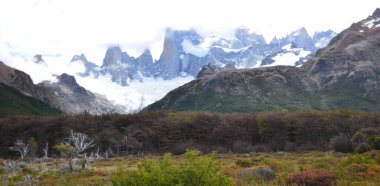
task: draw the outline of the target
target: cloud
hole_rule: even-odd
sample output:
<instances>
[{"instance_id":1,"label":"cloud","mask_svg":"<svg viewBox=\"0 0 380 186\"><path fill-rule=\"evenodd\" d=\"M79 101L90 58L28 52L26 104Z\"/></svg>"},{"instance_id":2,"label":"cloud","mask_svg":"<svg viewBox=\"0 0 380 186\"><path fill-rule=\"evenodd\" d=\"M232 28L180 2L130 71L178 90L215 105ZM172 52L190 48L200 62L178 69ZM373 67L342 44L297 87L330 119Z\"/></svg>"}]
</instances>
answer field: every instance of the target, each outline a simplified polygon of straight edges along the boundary
<instances>
[{"instance_id":1,"label":"cloud","mask_svg":"<svg viewBox=\"0 0 380 186\"><path fill-rule=\"evenodd\" d=\"M62 60L54 56L41 56L47 64L36 64L31 56L31 58L17 54L18 55L11 55L7 46L0 42L0 51L3 57L8 53L7 57L0 58L7 65L22 71L30 75L34 83L37 84L45 80L56 81L55 75L60 75L64 73L75 76L78 84L91 91L105 96L108 99L124 106L127 108L126 112L138 110L160 99L170 91L194 79L194 77L181 77L170 80L164 80L160 78L144 78L143 82L137 81L129 81L129 86L122 86L112 81L110 75L101 75L96 78L92 75L85 77L78 76L78 73L84 72L85 68L81 62L73 62Z\"/></svg>"},{"instance_id":2,"label":"cloud","mask_svg":"<svg viewBox=\"0 0 380 186\"><path fill-rule=\"evenodd\" d=\"M132 56L137 56L147 48L152 49L154 58L158 58L162 49L162 30L168 27L176 29L184 29L195 28L202 33L222 33L227 30L242 26L247 27L258 33L263 33L267 41L275 35L282 36L304 25L312 33L317 30L333 29L339 31L347 27L352 23L368 16L380 3L373 0L347 1L343 7L341 1L320 0L308 1L307 3L303 0L288 0L284 1L272 0L258 2L249 0L222 0L217 2L213 1L193 0L163 0L159 1L145 0L134 1L124 0L91 1L87 0L2 0L0 4L0 31L7 40L14 46L30 53L59 53L67 59L74 54L85 53L89 60L101 65L105 50L104 45L111 43L121 44Z\"/></svg>"},{"instance_id":3,"label":"cloud","mask_svg":"<svg viewBox=\"0 0 380 186\"><path fill-rule=\"evenodd\" d=\"M84 85L86 89L106 96L110 100L114 101L119 104L124 105L127 109L127 111L131 111L138 110L151 104L165 96L168 92L194 79L194 77L180 77L170 80L164 80L160 78L157 79L153 78L144 78L143 82L137 81L130 81L128 86L121 86L111 81L111 77L108 75L100 76L95 79L93 76L85 77L76 77L79 84Z\"/></svg>"}]
</instances>

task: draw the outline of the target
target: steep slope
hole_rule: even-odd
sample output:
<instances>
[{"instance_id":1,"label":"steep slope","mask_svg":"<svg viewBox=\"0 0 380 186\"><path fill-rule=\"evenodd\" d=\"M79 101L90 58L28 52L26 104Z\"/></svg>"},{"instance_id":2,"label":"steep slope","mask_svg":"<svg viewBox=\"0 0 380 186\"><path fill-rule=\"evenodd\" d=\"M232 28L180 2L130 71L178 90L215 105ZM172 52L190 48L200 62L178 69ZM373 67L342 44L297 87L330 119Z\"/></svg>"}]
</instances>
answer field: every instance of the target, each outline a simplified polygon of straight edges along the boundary
<instances>
[{"instance_id":1,"label":"steep slope","mask_svg":"<svg viewBox=\"0 0 380 186\"><path fill-rule=\"evenodd\" d=\"M57 115L63 112L59 110L51 107L47 104L43 102L32 97L26 95L14 88L0 82L0 118L9 116L22 115Z\"/></svg>"},{"instance_id":2,"label":"steep slope","mask_svg":"<svg viewBox=\"0 0 380 186\"><path fill-rule=\"evenodd\" d=\"M366 19L354 24L334 38L327 47L318 51L314 58L299 68L282 66L254 69L221 71L214 74L201 77L172 91L161 100L149 106L148 110L160 109L193 110L221 111L225 112L248 111L293 110L309 109L322 110L337 108L347 108L364 111L380 111L380 9L378 9Z\"/></svg>"},{"instance_id":3,"label":"steep slope","mask_svg":"<svg viewBox=\"0 0 380 186\"><path fill-rule=\"evenodd\" d=\"M91 114L119 113L125 113L125 108L119 105L114 104L101 95L95 94L85 89L77 83L74 77L67 74L63 74L55 78L58 79L54 82L50 81L45 81L39 84L39 85L47 88L51 90L58 96L60 101L62 104L61 109L66 113L72 114L76 114L81 113L85 111Z\"/></svg>"},{"instance_id":4,"label":"steep slope","mask_svg":"<svg viewBox=\"0 0 380 186\"><path fill-rule=\"evenodd\" d=\"M40 86L34 84L32 80L29 75L23 72L5 65L4 63L0 61L0 82L5 84L18 90L24 94L35 98L42 101L55 108L60 108L61 104L59 101L57 96L51 91L50 90Z\"/></svg>"}]
</instances>

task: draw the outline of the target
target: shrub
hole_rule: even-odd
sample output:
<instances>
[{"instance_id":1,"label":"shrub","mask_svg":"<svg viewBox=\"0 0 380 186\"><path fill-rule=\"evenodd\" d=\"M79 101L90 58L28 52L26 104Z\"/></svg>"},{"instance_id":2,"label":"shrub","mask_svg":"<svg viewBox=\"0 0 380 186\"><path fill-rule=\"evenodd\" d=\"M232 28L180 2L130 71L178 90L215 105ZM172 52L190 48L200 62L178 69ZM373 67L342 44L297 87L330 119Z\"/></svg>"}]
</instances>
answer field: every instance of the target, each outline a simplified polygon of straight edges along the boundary
<instances>
[{"instance_id":1,"label":"shrub","mask_svg":"<svg viewBox=\"0 0 380 186\"><path fill-rule=\"evenodd\" d=\"M257 181L260 182L270 181L274 179L276 176L274 172L271 168L267 167L259 167L257 168L248 168L244 169L242 173L241 172L241 177L246 178L252 178L252 179Z\"/></svg>"},{"instance_id":2,"label":"shrub","mask_svg":"<svg viewBox=\"0 0 380 186\"><path fill-rule=\"evenodd\" d=\"M348 166L347 167L346 169L351 176L353 176L358 173L362 172L366 172L368 169L368 165L364 164L359 164L356 163L352 164Z\"/></svg>"},{"instance_id":3,"label":"shrub","mask_svg":"<svg viewBox=\"0 0 380 186\"><path fill-rule=\"evenodd\" d=\"M333 137L330 141L330 147L337 152L344 152L342 153L352 152L353 150L353 146L351 140L347 136L341 135L340 135Z\"/></svg>"},{"instance_id":4,"label":"shrub","mask_svg":"<svg viewBox=\"0 0 380 186\"><path fill-rule=\"evenodd\" d=\"M250 161L251 160L247 160L243 159L245 160L239 159L235 161L235 164L241 167L246 167L244 168L248 167L252 167L250 166L254 165L254 162Z\"/></svg>"},{"instance_id":5,"label":"shrub","mask_svg":"<svg viewBox=\"0 0 380 186\"><path fill-rule=\"evenodd\" d=\"M121 167L112 175L112 184L116 186L133 185L145 186L152 185L182 185L186 186L197 185L232 185L232 180L228 177L220 172L220 167L214 156L210 157L200 156L199 152L195 151L187 151L184 155L184 160L177 162L173 161L171 155L167 154L158 160L146 160L139 163L137 170L127 170Z\"/></svg>"},{"instance_id":6,"label":"shrub","mask_svg":"<svg viewBox=\"0 0 380 186\"><path fill-rule=\"evenodd\" d=\"M271 168L265 167L259 167L261 168L257 168L252 171L252 173L253 177L258 178L262 180L269 181L274 179L275 178L275 174L273 170Z\"/></svg>"},{"instance_id":7,"label":"shrub","mask_svg":"<svg viewBox=\"0 0 380 186\"><path fill-rule=\"evenodd\" d=\"M286 182L287 185L308 186L330 186L335 185L336 181L336 177L331 173L327 171L323 170L310 170L308 171L302 172L297 174L291 175L287 177Z\"/></svg>"},{"instance_id":8,"label":"shrub","mask_svg":"<svg viewBox=\"0 0 380 186\"><path fill-rule=\"evenodd\" d=\"M349 155L347 159L344 163L345 165L358 164L375 164L375 162L371 156L372 155L366 154L352 154L350 155Z\"/></svg>"},{"instance_id":9,"label":"shrub","mask_svg":"<svg viewBox=\"0 0 380 186\"><path fill-rule=\"evenodd\" d=\"M364 144L361 144L355 147L355 152L359 153L363 153L371 150L371 146L366 143L362 143Z\"/></svg>"}]
</instances>

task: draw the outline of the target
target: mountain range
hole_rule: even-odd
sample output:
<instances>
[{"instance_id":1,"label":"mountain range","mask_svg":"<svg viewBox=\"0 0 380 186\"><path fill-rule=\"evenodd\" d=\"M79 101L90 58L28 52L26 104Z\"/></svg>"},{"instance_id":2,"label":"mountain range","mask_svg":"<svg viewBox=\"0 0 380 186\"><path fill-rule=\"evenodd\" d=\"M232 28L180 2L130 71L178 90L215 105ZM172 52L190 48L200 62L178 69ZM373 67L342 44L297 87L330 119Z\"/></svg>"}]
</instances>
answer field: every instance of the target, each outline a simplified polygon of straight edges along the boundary
<instances>
[{"instance_id":1,"label":"mountain range","mask_svg":"<svg viewBox=\"0 0 380 186\"><path fill-rule=\"evenodd\" d=\"M267 67L252 69L225 69L213 70L211 66L205 66L201 72L208 72L194 80L170 92L161 100L149 106L146 110L165 109L170 109L182 111L192 110L203 111L239 112L260 111L271 111L275 110L288 111L309 109L314 110L325 110L337 108L345 108L362 111L380 111L380 9L376 9L374 13L367 18L352 25L332 39L327 46L317 51L315 55L300 67L284 66ZM262 61L264 66L270 64L276 55L283 55L281 51L277 54L273 54L271 58L267 58ZM307 40L303 40L304 48L313 42ZM291 46L287 46L284 50L293 50ZM310 52L316 49L310 46ZM282 43L283 39L275 42ZM320 37L316 34L315 38Z\"/></svg>"},{"instance_id":2,"label":"mountain range","mask_svg":"<svg viewBox=\"0 0 380 186\"><path fill-rule=\"evenodd\" d=\"M87 78L94 77L95 79L106 76L110 76L112 81L120 86L129 87L132 81L144 82L147 78L163 80L156 82L160 84L166 81L177 81L176 78L191 77L199 77L211 72L222 71L229 69L245 69L280 65L301 66L306 61L313 57L318 48L325 46L337 34L332 31L318 32L311 37L304 28L299 29L282 38L275 38L267 43L262 35L250 32L244 28L240 28L235 31L233 38L222 38L216 37L204 38L194 30L180 30L166 29L162 53L159 59L153 59L150 51L146 50L137 58L129 55L118 46L112 46L107 49L101 67L89 61L84 54L73 56L70 63L85 67L83 71L76 74L55 74L50 78L35 85L29 75L18 70L12 69L3 64L1 68L7 71L14 71L13 75L5 73L0 81L6 85L14 88L22 93L45 103L50 107L58 109L67 114L75 114L86 112L93 114L118 113L124 113L137 110L163 97L167 92L158 93L144 92L138 92L143 96L136 98L128 93L126 100L137 99L128 102L135 105L128 105L109 100L110 98L86 89L87 84L79 85L74 76ZM33 62L38 65L48 66L42 55L35 55ZM173 82L169 87L175 88ZM166 91L171 90L166 87Z\"/></svg>"},{"instance_id":3,"label":"mountain range","mask_svg":"<svg viewBox=\"0 0 380 186\"><path fill-rule=\"evenodd\" d=\"M112 75L112 81L124 86L128 86L129 82L133 80L143 81L144 77L162 78L168 80L178 77L191 76L196 77L203 66L210 64L222 67L226 65L232 65L236 68L248 68L282 64L301 66L306 60L311 58L318 48L326 46L336 33L330 30L323 32L318 32L311 36L307 33L306 28L301 28L282 38L278 39L275 37L271 42L267 43L262 35L254 33L250 33L248 29L240 28L236 30L232 39L220 38L204 38L198 34L195 30L178 30L166 29L162 54L158 60L154 60L149 50L145 50L140 56L136 58L123 51L120 46L112 46L107 49L102 65L98 66L88 61L84 54L73 56L72 63L81 63L86 68L85 72L80 74L82 76L88 76L92 74L96 76L108 74Z\"/></svg>"}]
</instances>

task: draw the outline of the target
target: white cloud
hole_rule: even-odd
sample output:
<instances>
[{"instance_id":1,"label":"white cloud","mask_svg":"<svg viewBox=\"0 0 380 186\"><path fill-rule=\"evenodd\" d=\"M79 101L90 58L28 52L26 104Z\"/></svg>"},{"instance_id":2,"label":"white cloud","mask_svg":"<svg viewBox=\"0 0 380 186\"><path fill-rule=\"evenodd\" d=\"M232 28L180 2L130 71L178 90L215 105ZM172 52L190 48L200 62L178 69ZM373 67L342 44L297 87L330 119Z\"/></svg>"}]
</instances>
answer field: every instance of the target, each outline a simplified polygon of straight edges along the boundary
<instances>
[{"instance_id":1,"label":"white cloud","mask_svg":"<svg viewBox=\"0 0 380 186\"><path fill-rule=\"evenodd\" d=\"M179 77L171 80L167 80L151 78L144 78L143 83L139 81L133 81L129 82L129 86L121 86L111 81L111 76L100 76L96 79L90 76L88 77L77 77L76 78L79 84L83 86L90 91L105 95L108 99L113 101L124 106L130 111L141 109L140 106L145 107L157 101L166 95L170 91L194 79L194 77Z\"/></svg>"},{"instance_id":2,"label":"white cloud","mask_svg":"<svg viewBox=\"0 0 380 186\"><path fill-rule=\"evenodd\" d=\"M132 55L137 56L146 48L154 48L153 56L157 59L162 50L162 30L167 27L179 29L195 28L203 33L218 32L225 32L230 29L241 26L245 26L257 32L264 34L267 40L271 39L274 35L281 36L304 25L312 33L317 30L333 29L339 31L347 27L353 22L361 20L373 12L376 7L380 7L380 2L375 0L345 1L343 6L341 1L319 0L308 1L300 0L288 0L284 1L276 0L259 1L243 0L224 0L216 1L194 0L141 0L137 1L131 0L101 0L97 1L89 0L1 0L0 5L0 32L5 40L17 48L33 53L61 54L62 57L69 58L74 54L84 52L90 61L101 64L107 44L114 43L120 44Z\"/></svg>"}]
</instances>

